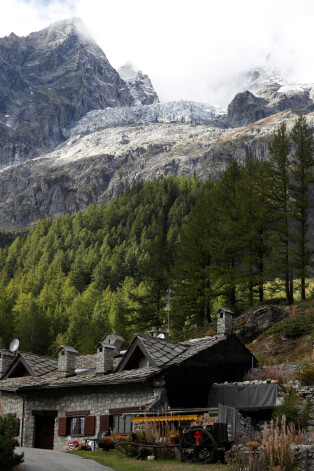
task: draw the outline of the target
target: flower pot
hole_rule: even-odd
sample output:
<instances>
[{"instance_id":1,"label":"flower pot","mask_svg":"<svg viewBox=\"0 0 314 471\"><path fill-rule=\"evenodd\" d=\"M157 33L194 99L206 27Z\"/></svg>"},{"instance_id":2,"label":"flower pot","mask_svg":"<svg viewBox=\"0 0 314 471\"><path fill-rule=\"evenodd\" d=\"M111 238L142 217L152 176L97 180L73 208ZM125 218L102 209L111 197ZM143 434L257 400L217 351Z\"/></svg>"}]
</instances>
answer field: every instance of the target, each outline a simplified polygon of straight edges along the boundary
<instances>
[{"instance_id":1,"label":"flower pot","mask_svg":"<svg viewBox=\"0 0 314 471\"><path fill-rule=\"evenodd\" d=\"M196 439L196 445L199 446L203 445L203 439L199 438L201 439Z\"/></svg>"},{"instance_id":2,"label":"flower pot","mask_svg":"<svg viewBox=\"0 0 314 471\"><path fill-rule=\"evenodd\" d=\"M174 439L172 440L170 440L170 444L173 445L177 444L176 443L176 440Z\"/></svg>"}]
</instances>

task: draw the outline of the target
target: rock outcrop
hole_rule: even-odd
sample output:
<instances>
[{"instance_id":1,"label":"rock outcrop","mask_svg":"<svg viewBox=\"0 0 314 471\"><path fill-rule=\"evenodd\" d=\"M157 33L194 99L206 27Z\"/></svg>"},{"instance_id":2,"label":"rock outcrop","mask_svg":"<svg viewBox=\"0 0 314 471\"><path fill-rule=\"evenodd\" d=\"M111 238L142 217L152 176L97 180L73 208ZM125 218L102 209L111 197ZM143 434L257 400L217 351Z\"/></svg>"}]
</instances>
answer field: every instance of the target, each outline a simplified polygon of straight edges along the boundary
<instances>
[{"instance_id":1,"label":"rock outcrop","mask_svg":"<svg viewBox=\"0 0 314 471\"><path fill-rule=\"evenodd\" d=\"M255 122L263 118L288 110L295 110L305 115L314 111L313 95L314 93L314 85L282 85L274 83L268 85L264 88L260 90L254 95L249 91L245 91L237 94L228 106L228 120L230 126L235 127L244 126Z\"/></svg>"},{"instance_id":2,"label":"rock outcrop","mask_svg":"<svg viewBox=\"0 0 314 471\"><path fill-rule=\"evenodd\" d=\"M244 314L233 320L234 325L238 327L235 332L238 337L245 343L247 343L258 337L261 334L278 322L289 316L288 311L279 307L275 306L264 306L255 310L251 310Z\"/></svg>"}]
</instances>

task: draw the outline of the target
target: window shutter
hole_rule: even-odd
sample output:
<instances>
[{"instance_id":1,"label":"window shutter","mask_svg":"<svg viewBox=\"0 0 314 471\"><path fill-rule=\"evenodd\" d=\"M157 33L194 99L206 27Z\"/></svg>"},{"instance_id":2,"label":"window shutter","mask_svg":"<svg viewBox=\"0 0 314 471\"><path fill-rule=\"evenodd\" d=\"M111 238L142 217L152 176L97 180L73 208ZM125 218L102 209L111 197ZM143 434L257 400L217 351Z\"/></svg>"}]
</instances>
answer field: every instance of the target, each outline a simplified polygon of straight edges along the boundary
<instances>
[{"instance_id":1,"label":"window shutter","mask_svg":"<svg viewBox=\"0 0 314 471\"><path fill-rule=\"evenodd\" d=\"M101 415L100 418L100 426L99 431L102 432L109 432L110 430L110 425L109 418L110 420L110 415Z\"/></svg>"},{"instance_id":2,"label":"window shutter","mask_svg":"<svg viewBox=\"0 0 314 471\"><path fill-rule=\"evenodd\" d=\"M95 416L87 416L85 417L85 421L84 434L87 435L94 435L95 431Z\"/></svg>"},{"instance_id":3,"label":"window shutter","mask_svg":"<svg viewBox=\"0 0 314 471\"><path fill-rule=\"evenodd\" d=\"M58 422L58 435L61 436L66 436L66 417L59 417Z\"/></svg>"}]
</instances>

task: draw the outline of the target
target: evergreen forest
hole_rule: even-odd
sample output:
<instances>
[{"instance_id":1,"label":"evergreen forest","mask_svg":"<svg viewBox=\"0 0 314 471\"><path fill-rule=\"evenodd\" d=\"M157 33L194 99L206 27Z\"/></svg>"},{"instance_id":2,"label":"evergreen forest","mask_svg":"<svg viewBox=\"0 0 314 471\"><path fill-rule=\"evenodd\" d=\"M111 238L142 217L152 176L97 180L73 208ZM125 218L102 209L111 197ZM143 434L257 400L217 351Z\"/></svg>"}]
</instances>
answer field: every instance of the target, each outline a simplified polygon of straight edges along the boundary
<instances>
[{"instance_id":1,"label":"evergreen forest","mask_svg":"<svg viewBox=\"0 0 314 471\"><path fill-rule=\"evenodd\" d=\"M195 178L171 177L138 184L107 205L89 207L85 213L78 213L74 218L65 214L54 221L50 219L41 220L29 231L0 234L0 347L7 347L14 337L20 338L20 350L54 356L60 344L72 345L82 354L93 353L95 346L106 332L118 332L128 341L138 332L146 332L154 326L167 330L169 313L171 338L178 340L189 338L198 328L204 332L212 327L217 307L222 305L237 313L250 306L262 303L282 292L286 304L293 304L296 291L302 299L312 295L307 288L307 281L311 273L312 247L310 243L313 184L313 133L301 115L289 133L284 122L274 133L269 147L270 161L256 160L248 150L245 165L239 165L234 159L217 180L202 181Z\"/></svg>"}]
</instances>

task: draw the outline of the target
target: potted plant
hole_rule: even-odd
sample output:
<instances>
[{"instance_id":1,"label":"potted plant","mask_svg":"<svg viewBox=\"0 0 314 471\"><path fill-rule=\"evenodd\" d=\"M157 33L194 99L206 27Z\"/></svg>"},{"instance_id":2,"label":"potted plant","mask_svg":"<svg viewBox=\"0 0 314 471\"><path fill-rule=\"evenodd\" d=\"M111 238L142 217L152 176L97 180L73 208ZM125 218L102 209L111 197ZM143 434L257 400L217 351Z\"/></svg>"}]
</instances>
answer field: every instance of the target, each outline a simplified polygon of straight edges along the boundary
<instances>
[{"instance_id":1,"label":"potted plant","mask_svg":"<svg viewBox=\"0 0 314 471\"><path fill-rule=\"evenodd\" d=\"M166 434L166 436L169 440L172 445L176 444L177 442L179 431L171 430L170 432Z\"/></svg>"},{"instance_id":2,"label":"potted plant","mask_svg":"<svg viewBox=\"0 0 314 471\"><path fill-rule=\"evenodd\" d=\"M259 443L257 441L253 440L248 442L247 441L246 446L250 449L248 450L255 451L258 449L259 445Z\"/></svg>"}]
</instances>

